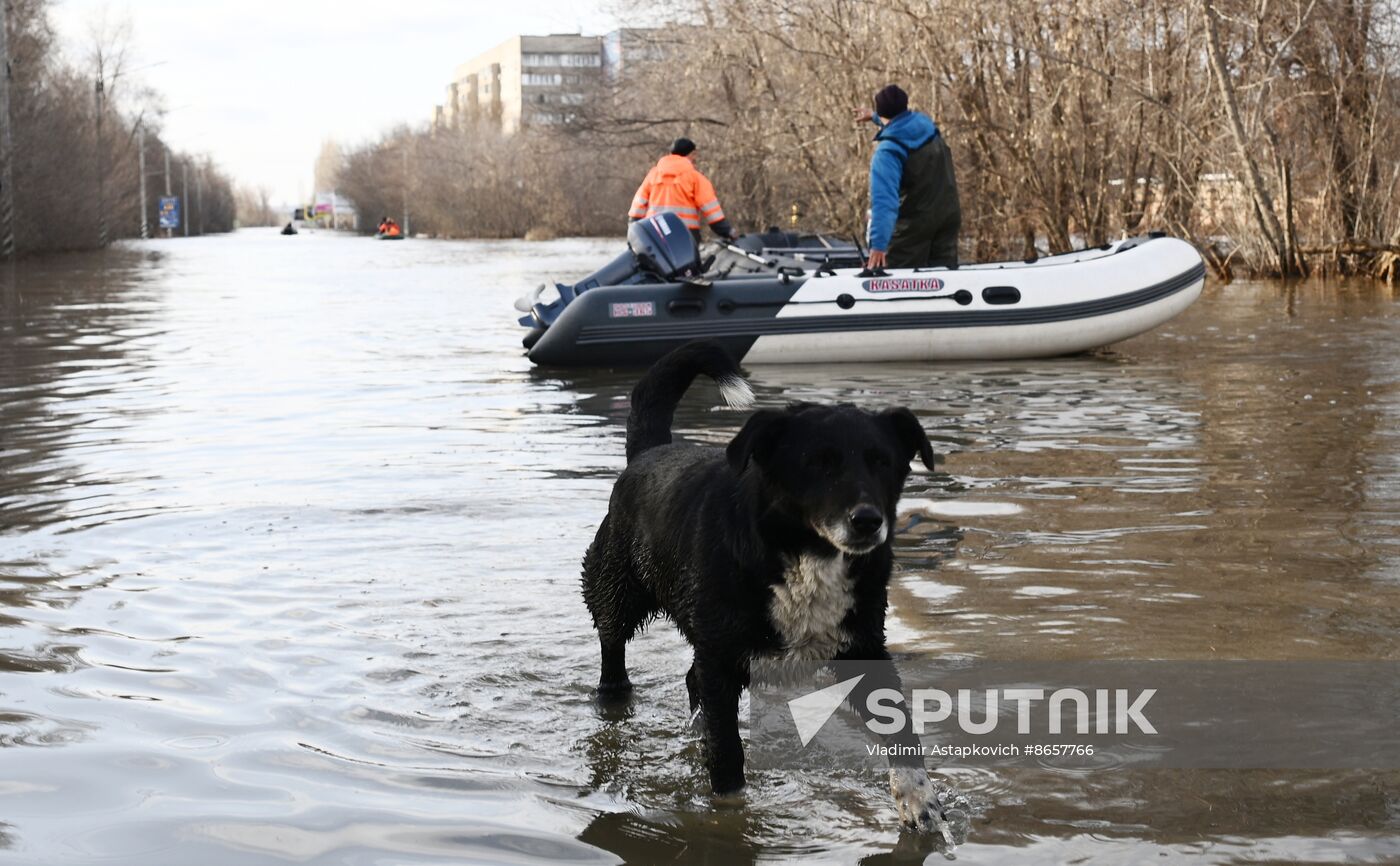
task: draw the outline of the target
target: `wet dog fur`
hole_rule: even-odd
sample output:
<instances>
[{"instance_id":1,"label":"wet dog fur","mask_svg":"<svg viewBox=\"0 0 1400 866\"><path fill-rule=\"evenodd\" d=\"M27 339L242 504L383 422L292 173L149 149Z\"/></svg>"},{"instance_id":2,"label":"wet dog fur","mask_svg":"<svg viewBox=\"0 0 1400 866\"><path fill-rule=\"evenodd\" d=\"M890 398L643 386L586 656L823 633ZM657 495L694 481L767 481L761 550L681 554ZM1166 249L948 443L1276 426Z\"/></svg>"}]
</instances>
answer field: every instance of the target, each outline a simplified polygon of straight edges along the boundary
<instances>
[{"instance_id":1,"label":"wet dog fur","mask_svg":"<svg viewBox=\"0 0 1400 866\"><path fill-rule=\"evenodd\" d=\"M640 628L659 615L672 621L695 651L686 680L692 712L699 708L704 720L709 775L716 794L735 792L744 785L744 754L738 727L738 704L752 658L888 660L884 627L896 508L914 456L933 469L934 457L928 438L915 416L905 407L874 413L851 406L802 403L755 412L725 448L671 443L673 411L694 379L701 373L714 379L731 405L752 399L735 363L717 343L690 343L658 361L633 389L626 448L628 464L614 486L608 511L583 562L583 595L600 637L602 663L597 695L603 699L628 695L632 687L626 670L626 644ZM892 769L891 784L903 819L914 826L929 818L932 787L921 763Z\"/></svg>"}]
</instances>

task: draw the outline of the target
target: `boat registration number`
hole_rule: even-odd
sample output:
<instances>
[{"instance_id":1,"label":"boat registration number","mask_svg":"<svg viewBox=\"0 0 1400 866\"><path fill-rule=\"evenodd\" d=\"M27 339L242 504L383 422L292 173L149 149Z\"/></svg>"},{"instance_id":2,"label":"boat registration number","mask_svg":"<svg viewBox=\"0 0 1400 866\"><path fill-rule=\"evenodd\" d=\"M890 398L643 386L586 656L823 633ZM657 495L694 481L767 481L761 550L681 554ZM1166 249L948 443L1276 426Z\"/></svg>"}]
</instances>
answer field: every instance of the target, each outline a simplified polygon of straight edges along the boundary
<instances>
[{"instance_id":1,"label":"boat registration number","mask_svg":"<svg viewBox=\"0 0 1400 866\"><path fill-rule=\"evenodd\" d=\"M610 318L641 317L655 317L655 309L654 302L647 301L645 302L627 302L611 303L610 308Z\"/></svg>"}]
</instances>

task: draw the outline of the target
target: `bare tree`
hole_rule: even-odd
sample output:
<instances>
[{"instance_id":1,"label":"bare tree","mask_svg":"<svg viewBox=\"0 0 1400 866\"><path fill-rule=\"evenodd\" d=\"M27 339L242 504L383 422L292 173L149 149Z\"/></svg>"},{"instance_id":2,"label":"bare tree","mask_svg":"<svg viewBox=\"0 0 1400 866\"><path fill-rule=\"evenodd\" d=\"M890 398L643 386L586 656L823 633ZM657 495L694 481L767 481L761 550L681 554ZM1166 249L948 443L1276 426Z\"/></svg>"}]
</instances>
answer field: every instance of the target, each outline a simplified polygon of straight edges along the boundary
<instances>
[{"instance_id":1,"label":"bare tree","mask_svg":"<svg viewBox=\"0 0 1400 866\"><path fill-rule=\"evenodd\" d=\"M19 253L95 247L115 238L137 236L140 226L136 140L137 125L146 130L152 153L163 147L156 117L160 99L131 75L130 29L123 21L106 19L93 22L85 56L79 65L62 60L47 14L48 0L8 0L7 30L11 64L11 115L14 139L14 181L16 248ZM221 202L230 195L228 179L205 159L195 177L204 190L202 213L187 203L184 212L203 231L225 231L232 228L232 213L220 210ZM148 177L149 223L155 223L156 192L164 185ZM176 154L176 164L194 161L188 154Z\"/></svg>"},{"instance_id":2,"label":"bare tree","mask_svg":"<svg viewBox=\"0 0 1400 866\"><path fill-rule=\"evenodd\" d=\"M262 186L257 187L241 185L235 188L234 198L235 204L235 217L237 225L241 227L261 227L281 224L280 215L272 205L270 189Z\"/></svg>"},{"instance_id":3,"label":"bare tree","mask_svg":"<svg viewBox=\"0 0 1400 866\"><path fill-rule=\"evenodd\" d=\"M849 111L887 82L902 83L915 107L932 114L953 150L961 186L968 258L988 259L1059 252L1157 228L1194 241L1218 273L1369 272L1394 279L1400 232L1400 102L1397 0L1077 0L1052 5L1040 0L704 0L682 6L651 0L629 0L626 17L658 26L629 32L630 54L620 76L604 82L568 128L528 131L508 140L487 128L399 130L347 153L344 190L367 212L392 211L399 174L389 161L405 135L415 138L415 228L443 234L519 235L542 225L563 234L618 230L636 182L674 136L696 139L702 168L715 180L727 213L740 227L759 228L797 218L805 227L850 233L864 230L872 128L852 128Z\"/></svg>"}]
</instances>

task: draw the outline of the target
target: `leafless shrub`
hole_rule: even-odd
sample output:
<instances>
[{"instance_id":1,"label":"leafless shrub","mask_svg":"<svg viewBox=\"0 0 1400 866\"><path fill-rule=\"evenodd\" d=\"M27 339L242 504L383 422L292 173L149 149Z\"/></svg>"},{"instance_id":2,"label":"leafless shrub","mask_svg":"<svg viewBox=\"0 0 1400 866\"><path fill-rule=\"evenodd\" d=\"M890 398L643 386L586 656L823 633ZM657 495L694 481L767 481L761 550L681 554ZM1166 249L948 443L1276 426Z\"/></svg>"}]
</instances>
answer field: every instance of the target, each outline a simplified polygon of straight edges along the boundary
<instances>
[{"instance_id":1,"label":"leafless shrub","mask_svg":"<svg viewBox=\"0 0 1400 866\"><path fill-rule=\"evenodd\" d=\"M529 130L507 137L486 128L422 130L400 128L369 144L347 150L337 181L338 189L357 204L363 231L372 231L382 215L400 216L408 205L412 232L455 237L521 237L531 230L561 234L617 233L625 223L626 205L617 210L618 184L608 184L609 160L605 153L589 147L580 137L566 133Z\"/></svg>"},{"instance_id":2,"label":"leafless shrub","mask_svg":"<svg viewBox=\"0 0 1400 866\"><path fill-rule=\"evenodd\" d=\"M484 129L398 131L347 155L348 193L371 212L398 213L407 194L417 214L414 228L451 235L520 235L540 225L566 234L618 230L638 179L676 134L697 140L701 167L714 179L728 214L742 227L758 228L795 219L807 227L849 233L863 231L872 128L853 128L849 111L887 82L899 82L939 124L954 152L961 188L968 259L989 259L1058 252L1129 234L1161 229L1194 241L1219 273L1297 274L1317 271L1393 273L1400 244L1400 101L1397 0L1074 0L1068 3L1021 0L701 0L680 6L654 0L631 0L629 17L661 25L636 37L652 45L584 109L568 130L533 131L506 140Z\"/></svg>"},{"instance_id":3,"label":"leafless shrub","mask_svg":"<svg viewBox=\"0 0 1400 866\"><path fill-rule=\"evenodd\" d=\"M252 227L280 225L282 214L271 205L271 192L265 187L254 187L239 184L234 193L236 221L240 227Z\"/></svg>"}]
</instances>

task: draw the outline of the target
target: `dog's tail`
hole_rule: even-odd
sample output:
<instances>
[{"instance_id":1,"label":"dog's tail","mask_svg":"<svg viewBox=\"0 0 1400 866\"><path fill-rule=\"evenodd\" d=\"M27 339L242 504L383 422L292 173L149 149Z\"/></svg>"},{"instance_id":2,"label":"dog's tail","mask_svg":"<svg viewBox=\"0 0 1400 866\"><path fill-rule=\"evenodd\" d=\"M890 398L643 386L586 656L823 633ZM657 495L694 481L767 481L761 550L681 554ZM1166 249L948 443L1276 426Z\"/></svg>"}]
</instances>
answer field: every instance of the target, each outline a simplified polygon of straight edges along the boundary
<instances>
[{"instance_id":1,"label":"dog's tail","mask_svg":"<svg viewBox=\"0 0 1400 866\"><path fill-rule=\"evenodd\" d=\"M719 343L714 341L694 341L674 350L653 365L634 388L631 397L631 409L627 426L626 455L629 463L638 455L651 448L670 443L673 414L678 404L696 376L703 373L716 382L727 405L733 408L748 408L753 403L753 393L748 383L742 376L736 363Z\"/></svg>"}]
</instances>

